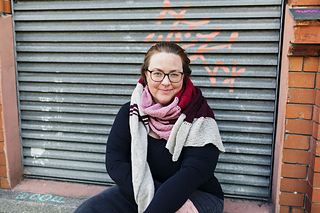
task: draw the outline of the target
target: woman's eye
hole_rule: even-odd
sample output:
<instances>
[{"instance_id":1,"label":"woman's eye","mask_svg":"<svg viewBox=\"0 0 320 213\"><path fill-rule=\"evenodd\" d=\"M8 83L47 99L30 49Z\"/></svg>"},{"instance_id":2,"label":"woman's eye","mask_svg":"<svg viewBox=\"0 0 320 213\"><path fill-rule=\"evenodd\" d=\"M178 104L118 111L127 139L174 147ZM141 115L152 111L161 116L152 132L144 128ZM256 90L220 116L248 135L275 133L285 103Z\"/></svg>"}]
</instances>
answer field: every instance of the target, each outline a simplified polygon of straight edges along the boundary
<instances>
[{"instance_id":1,"label":"woman's eye","mask_svg":"<svg viewBox=\"0 0 320 213\"><path fill-rule=\"evenodd\" d=\"M180 75L176 73L171 73L170 76L173 77L178 77Z\"/></svg>"},{"instance_id":2,"label":"woman's eye","mask_svg":"<svg viewBox=\"0 0 320 213\"><path fill-rule=\"evenodd\" d=\"M163 74L160 72L154 72L153 74L156 76L161 76Z\"/></svg>"}]
</instances>

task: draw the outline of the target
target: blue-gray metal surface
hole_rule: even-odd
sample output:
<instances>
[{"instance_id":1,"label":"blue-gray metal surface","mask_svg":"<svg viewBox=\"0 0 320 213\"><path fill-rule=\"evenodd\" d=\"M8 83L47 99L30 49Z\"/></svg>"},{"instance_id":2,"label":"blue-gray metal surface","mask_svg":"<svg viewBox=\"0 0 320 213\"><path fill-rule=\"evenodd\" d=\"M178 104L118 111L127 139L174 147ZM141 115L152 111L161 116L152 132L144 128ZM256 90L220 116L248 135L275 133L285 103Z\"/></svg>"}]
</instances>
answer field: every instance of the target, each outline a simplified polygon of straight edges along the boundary
<instances>
[{"instance_id":1,"label":"blue-gray metal surface","mask_svg":"<svg viewBox=\"0 0 320 213\"><path fill-rule=\"evenodd\" d=\"M195 85L201 88L215 114L227 152L221 155L216 170L216 175L222 184L226 196L235 197L250 197L258 199L269 199L270 195L272 168L272 155L277 79L277 73L280 32L281 0L257 1L256 0L226 1L211 0L195 1L182 0L176 1L144 1L140 0L122 1L37 1L25 0L13 4L15 25L21 130L24 172L26 176L105 184L112 182L105 170L104 161L105 147L113 121L120 106L130 100L130 95L139 77L139 71L145 52L157 41L174 40L187 50L191 59L192 79Z\"/></svg>"}]
</instances>

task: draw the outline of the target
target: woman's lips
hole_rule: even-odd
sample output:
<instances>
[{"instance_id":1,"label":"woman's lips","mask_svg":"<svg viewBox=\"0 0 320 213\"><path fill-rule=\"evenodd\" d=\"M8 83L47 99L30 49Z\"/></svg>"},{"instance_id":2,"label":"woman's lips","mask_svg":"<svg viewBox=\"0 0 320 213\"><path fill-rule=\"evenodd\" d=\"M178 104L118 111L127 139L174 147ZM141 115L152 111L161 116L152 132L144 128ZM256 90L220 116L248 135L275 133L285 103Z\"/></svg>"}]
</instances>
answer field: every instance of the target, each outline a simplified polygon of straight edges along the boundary
<instances>
[{"instance_id":1,"label":"woman's lips","mask_svg":"<svg viewBox=\"0 0 320 213\"><path fill-rule=\"evenodd\" d=\"M169 93L173 90L169 89L160 89L161 92L165 93Z\"/></svg>"}]
</instances>

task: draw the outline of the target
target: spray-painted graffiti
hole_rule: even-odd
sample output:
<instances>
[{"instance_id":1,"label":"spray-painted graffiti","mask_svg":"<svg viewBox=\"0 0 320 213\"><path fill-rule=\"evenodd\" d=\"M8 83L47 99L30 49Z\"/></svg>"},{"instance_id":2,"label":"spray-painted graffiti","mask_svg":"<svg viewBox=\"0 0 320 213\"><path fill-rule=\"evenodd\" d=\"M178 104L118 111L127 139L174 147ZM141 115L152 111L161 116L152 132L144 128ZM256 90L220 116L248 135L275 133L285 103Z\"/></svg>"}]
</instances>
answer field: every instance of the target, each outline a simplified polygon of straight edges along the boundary
<instances>
[{"instance_id":1,"label":"spray-painted graffiti","mask_svg":"<svg viewBox=\"0 0 320 213\"><path fill-rule=\"evenodd\" d=\"M295 10L296 13L320 13L320 10L316 9L312 10Z\"/></svg>"},{"instance_id":2,"label":"spray-painted graffiti","mask_svg":"<svg viewBox=\"0 0 320 213\"><path fill-rule=\"evenodd\" d=\"M16 195L16 199L25 199L34 200L38 200L42 202L51 201L49 202L61 203L65 203L65 201L61 200L65 197L56 196L49 194L41 195L43 194L30 194L26 192L24 193L17 196Z\"/></svg>"},{"instance_id":3,"label":"spray-painted graffiti","mask_svg":"<svg viewBox=\"0 0 320 213\"><path fill-rule=\"evenodd\" d=\"M188 10L190 4L186 4L183 9L179 12L174 11L171 6L169 0L165 0L163 8L157 17L158 20L163 20L167 14L171 16L177 20L174 20L170 30L171 32L166 35L161 34L151 33L145 38L144 42L150 42L171 41L180 42L183 37L190 40L192 42L181 47L187 50L187 49L192 47L197 49L189 57L192 62L196 60L200 60L205 65L204 70L209 74L209 78L213 87L216 85L216 77L218 70L224 71L226 78L220 86L229 86L229 92L233 92L233 89L235 81L235 77L245 72L245 68L237 68L237 63L235 60L230 73L230 68L224 65L223 61L217 61L214 66L213 70L210 70L206 59L204 53L214 51L220 49L226 48L229 50L231 50L233 42L238 38L238 32L232 32L228 41L224 44L214 45L216 44L202 44L204 43L213 41L215 37L219 35L221 28L217 27L211 32L206 34L198 33L191 33L196 27L210 23L210 20L207 18L203 18L203 20L195 21L185 20L184 16ZM157 20L156 24L159 25L163 22Z\"/></svg>"}]
</instances>

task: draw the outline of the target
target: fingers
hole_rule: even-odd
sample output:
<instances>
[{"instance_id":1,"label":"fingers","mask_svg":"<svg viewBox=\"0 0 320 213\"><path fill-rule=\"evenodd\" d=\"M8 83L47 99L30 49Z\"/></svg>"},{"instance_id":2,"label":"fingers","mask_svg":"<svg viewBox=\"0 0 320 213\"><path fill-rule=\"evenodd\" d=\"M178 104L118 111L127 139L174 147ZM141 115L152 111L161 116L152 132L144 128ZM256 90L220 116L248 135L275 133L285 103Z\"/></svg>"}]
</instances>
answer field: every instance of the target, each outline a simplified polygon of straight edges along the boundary
<instances>
[{"instance_id":1,"label":"fingers","mask_svg":"<svg viewBox=\"0 0 320 213\"><path fill-rule=\"evenodd\" d=\"M176 213L199 213L198 211L191 200L189 198L185 203Z\"/></svg>"}]
</instances>

